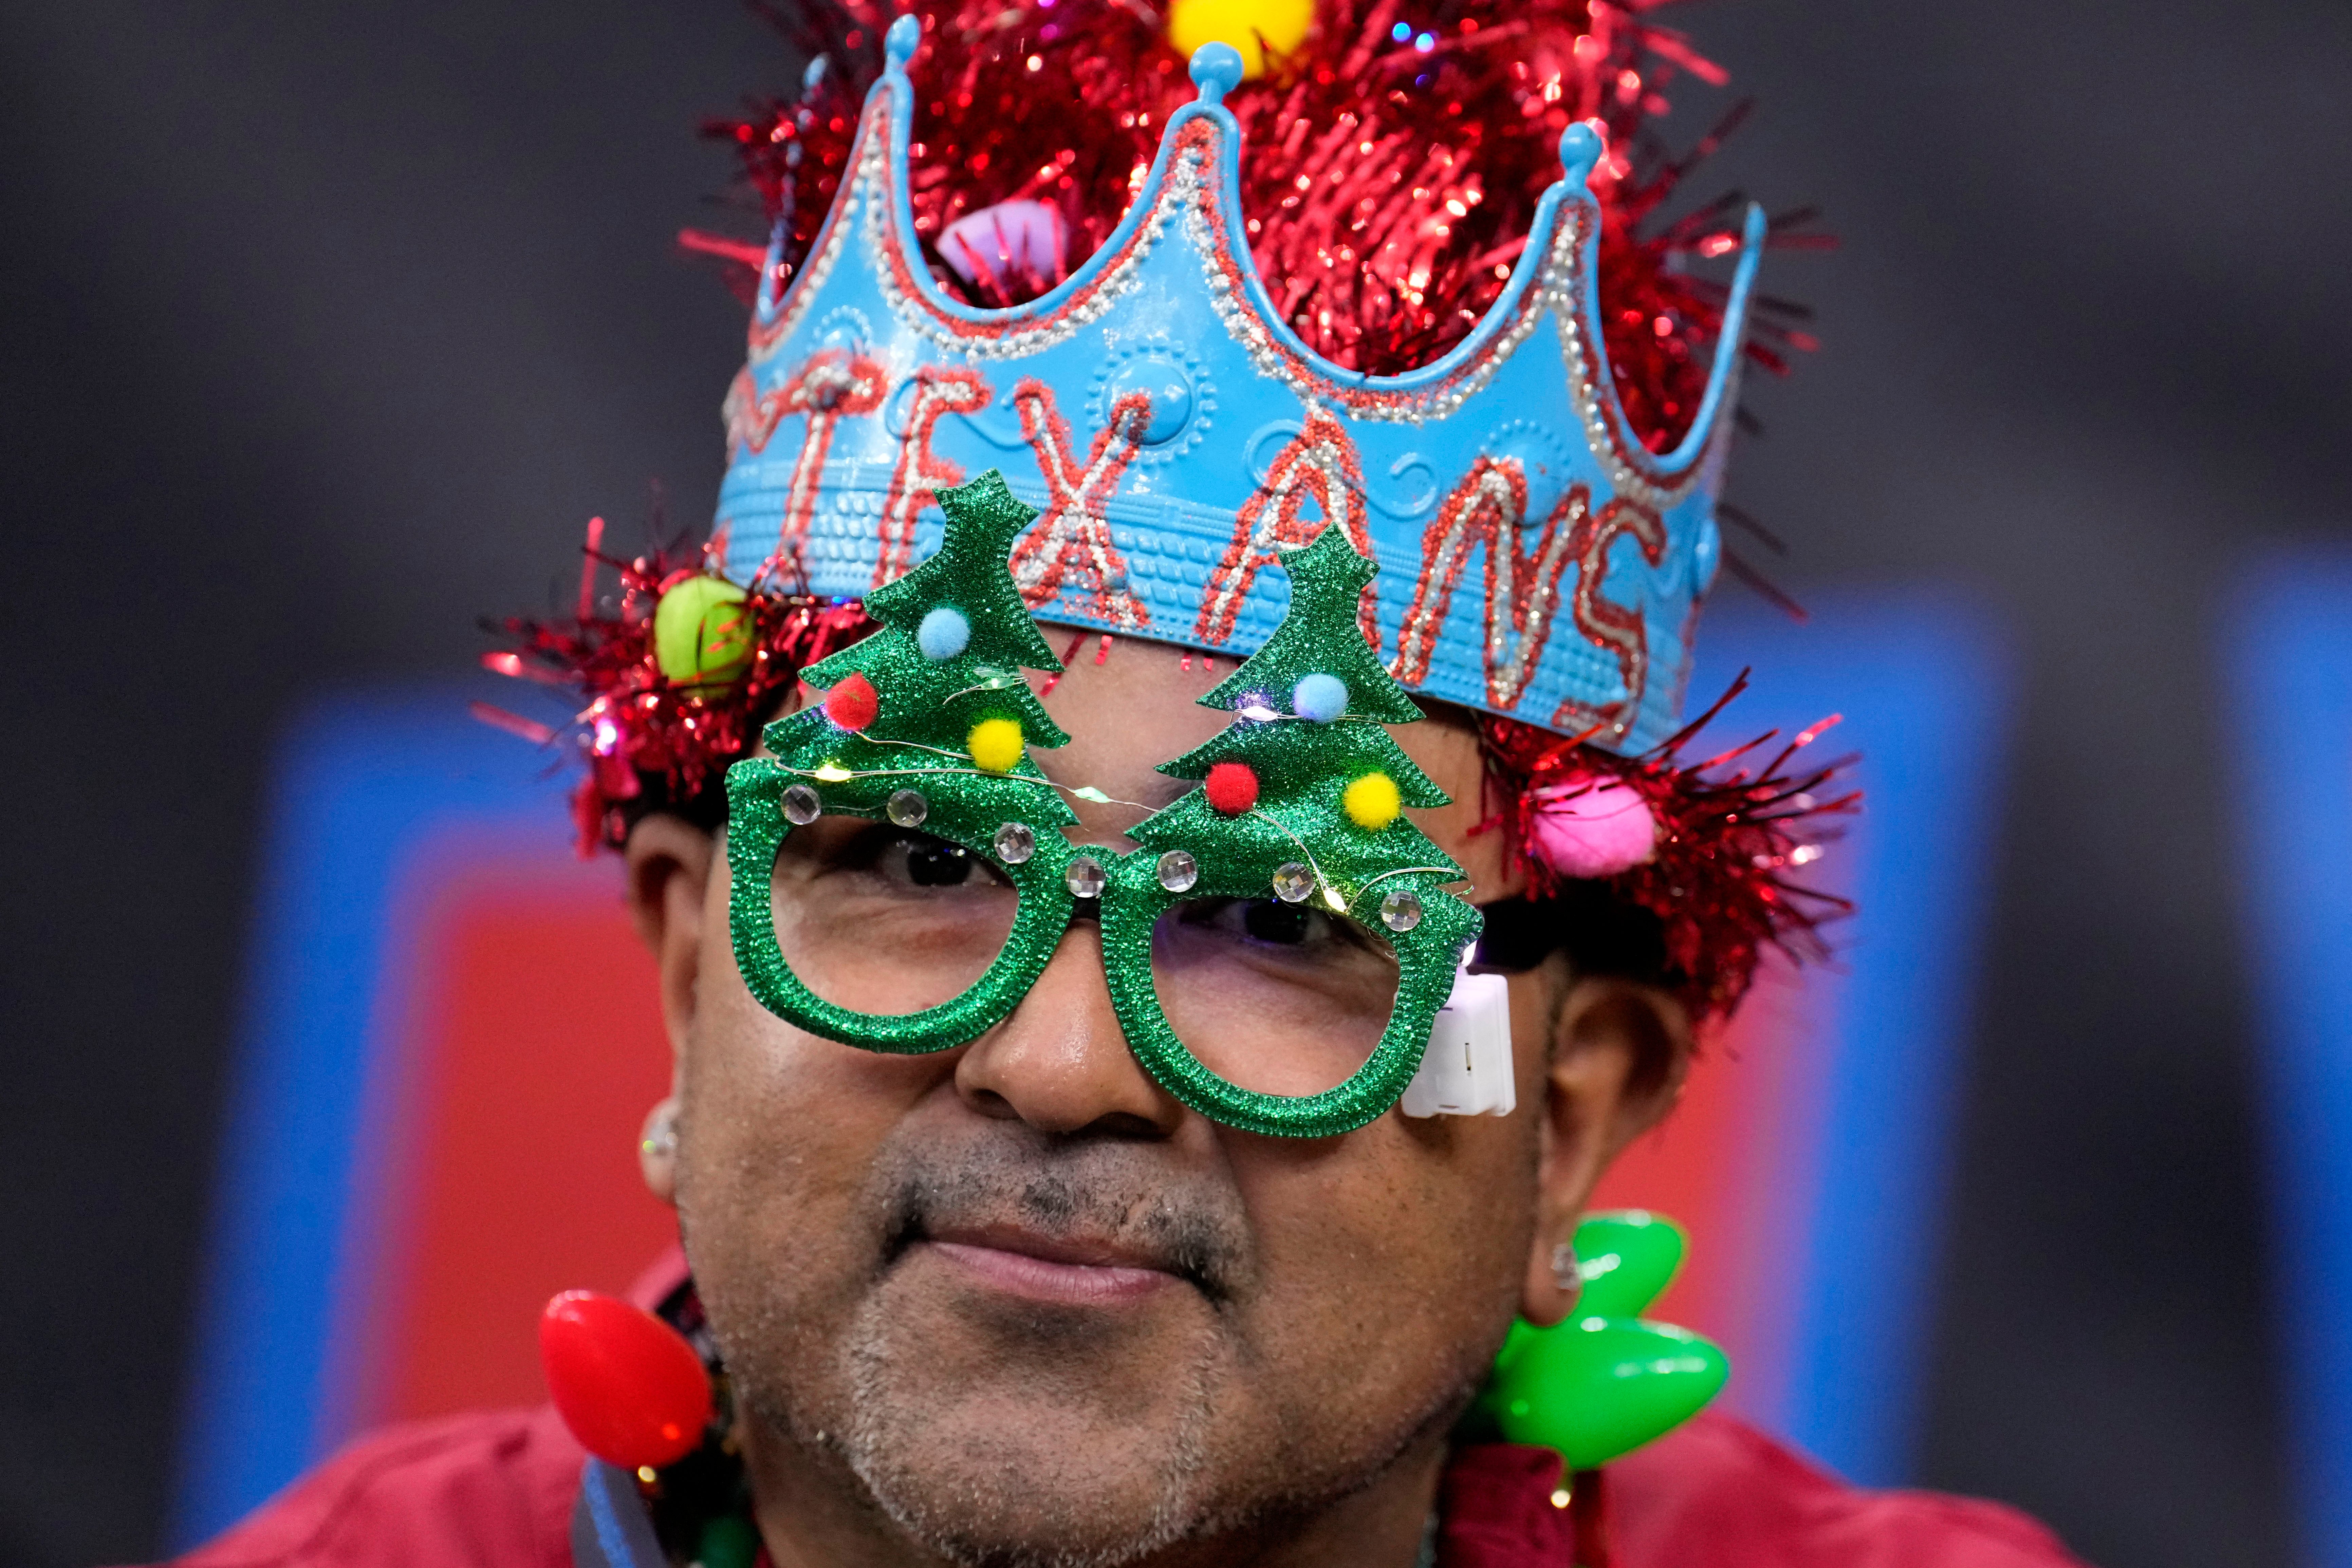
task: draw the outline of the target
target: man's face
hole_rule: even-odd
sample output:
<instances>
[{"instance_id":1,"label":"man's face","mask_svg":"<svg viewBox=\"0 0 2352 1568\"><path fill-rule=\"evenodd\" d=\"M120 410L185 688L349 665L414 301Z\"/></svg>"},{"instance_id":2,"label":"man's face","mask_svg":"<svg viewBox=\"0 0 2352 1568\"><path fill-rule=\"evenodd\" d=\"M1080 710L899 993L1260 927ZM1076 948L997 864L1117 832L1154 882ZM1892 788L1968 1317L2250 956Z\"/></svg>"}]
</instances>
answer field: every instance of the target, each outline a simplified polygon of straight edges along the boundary
<instances>
[{"instance_id":1,"label":"man's face","mask_svg":"<svg viewBox=\"0 0 2352 1568\"><path fill-rule=\"evenodd\" d=\"M1539 976L1513 985L1521 1112L1511 1117L1408 1119L1394 1111L1344 1136L1306 1141L1236 1133L1190 1111L1152 1082L1127 1051L1105 987L1095 925L1074 923L1033 990L1005 1021L968 1046L929 1056L889 1057L808 1034L765 1011L748 993L729 948L723 862L705 889L694 1011L681 1054L678 1199L688 1256L752 1429L755 1468L855 1479L896 1527L929 1552L963 1562L1103 1563L1328 1505L1402 1464L1433 1463L1443 1433L1476 1389L1518 1302L1534 1230L1548 991ZM1090 643L1044 701L1074 742L1034 758L1056 782L1158 806L1190 787L1152 771L1222 728L1228 716L1195 703L1222 676L1157 645L1121 643L1097 665ZM1470 835L1480 811L1479 756L1467 732L1432 721L1394 732L1456 805L1413 815L1473 874L1475 901L1506 892L1495 835ZM1082 804L1081 840L1121 850L1139 810Z\"/></svg>"}]
</instances>

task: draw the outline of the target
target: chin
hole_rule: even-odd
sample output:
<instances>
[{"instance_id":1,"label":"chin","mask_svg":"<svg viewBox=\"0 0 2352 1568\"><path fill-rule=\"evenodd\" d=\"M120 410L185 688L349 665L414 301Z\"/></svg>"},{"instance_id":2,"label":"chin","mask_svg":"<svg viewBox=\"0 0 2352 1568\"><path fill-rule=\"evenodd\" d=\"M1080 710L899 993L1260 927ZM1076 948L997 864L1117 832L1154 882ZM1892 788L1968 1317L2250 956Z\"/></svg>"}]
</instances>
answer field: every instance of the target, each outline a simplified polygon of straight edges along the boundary
<instances>
[{"instance_id":1,"label":"chin","mask_svg":"<svg viewBox=\"0 0 2352 1568\"><path fill-rule=\"evenodd\" d=\"M994 1447L966 1443L954 1432L908 1439L865 1433L850 1435L851 1464L881 1511L917 1545L960 1568L1117 1568L1146 1558L1181 1541L1214 1532L1226 1522L1201 1506L1188 1477L1137 1461L1113 1469L1088 1462L1073 1468L1070 1454L1025 1442Z\"/></svg>"},{"instance_id":2,"label":"chin","mask_svg":"<svg viewBox=\"0 0 2352 1568\"><path fill-rule=\"evenodd\" d=\"M1111 1568L1236 1522L1239 1514L1210 1465L1212 1427L1225 1455L1253 1423L1244 1411L1222 1409L1235 1386L1231 1359L1211 1327L1205 1303L1191 1323L1129 1324L1126 1332L1031 1311L1012 1322L992 1312L936 1313L887 1293L870 1306L851 1350L853 1407L836 1439L843 1456L884 1512L925 1549L966 1568Z\"/></svg>"}]
</instances>

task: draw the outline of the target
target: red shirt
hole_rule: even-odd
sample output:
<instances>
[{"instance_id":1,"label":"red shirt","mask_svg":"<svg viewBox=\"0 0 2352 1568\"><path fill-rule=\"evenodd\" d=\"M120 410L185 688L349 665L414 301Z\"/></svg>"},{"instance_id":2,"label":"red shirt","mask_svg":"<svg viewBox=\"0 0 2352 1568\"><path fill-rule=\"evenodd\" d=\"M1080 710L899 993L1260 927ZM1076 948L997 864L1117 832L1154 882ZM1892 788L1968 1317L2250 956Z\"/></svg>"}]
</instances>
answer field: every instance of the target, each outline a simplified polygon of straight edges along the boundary
<instances>
[{"instance_id":1,"label":"red shirt","mask_svg":"<svg viewBox=\"0 0 2352 1568\"><path fill-rule=\"evenodd\" d=\"M2081 1568L2048 1531L2001 1505L1914 1491L1869 1491L1847 1486L1736 1419L1709 1413L1606 1469L1605 1511L1552 1506L1561 1464L1550 1451L1498 1445L1461 1449L1444 1475L1440 1562L1444 1568L1561 1568L1599 1560L1597 1540L1577 1554L1577 1525L1594 1534L1602 1511L1613 1568ZM573 1568L569 1535L584 1457L551 1408L463 1416L394 1428L353 1445L219 1540L178 1561L185 1568Z\"/></svg>"}]
</instances>

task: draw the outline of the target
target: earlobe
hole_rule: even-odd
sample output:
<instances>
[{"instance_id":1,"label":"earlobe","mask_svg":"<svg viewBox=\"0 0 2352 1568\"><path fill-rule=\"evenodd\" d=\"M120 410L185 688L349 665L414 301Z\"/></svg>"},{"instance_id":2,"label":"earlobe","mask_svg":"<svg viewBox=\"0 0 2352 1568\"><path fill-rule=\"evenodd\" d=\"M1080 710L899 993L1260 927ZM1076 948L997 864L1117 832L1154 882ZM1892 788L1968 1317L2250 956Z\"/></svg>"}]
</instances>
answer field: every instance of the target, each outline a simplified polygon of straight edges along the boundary
<instances>
[{"instance_id":1,"label":"earlobe","mask_svg":"<svg viewBox=\"0 0 2352 1568\"><path fill-rule=\"evenodd\" d=\"M1541 1326L1559 1322L1572 1310L1581 1283L1569 1245L1597 1183L1611 1163L1635 1138L1661 1122L1678 1098L1693 1047L1689 1015L1677 999L1659 988L1611 978L1570 980L1553 1014L1544 1088L1536 1221L1523 1287L1522 1316Z\"/></svg>"},{"instance_id":2,"label":"earlobe","mask_svg":"<svg viewBox=\"0 0 2352 1568\"><path fill-rule=\"evenodd\" d=\"M649 1192L661 1203L676 1207L676 1178L679 1140L679 1103L674 1093L658 1102L648 1113L639 1145L641 1172Z\"/></svg>"},{"instance_id":3,"label":"earlobe","mask_svg":"<svg viewBox=\"0 0 2352 1568\"><path fill-rule=\"evenodd\" d=\"M682 1052L694 1019L709 879L717 861L714 836L677 817L656 813L635 825L626 845L627 898L633 924L657 964L665 1023L674 1051Z\"/></svg>"}]
</instances>

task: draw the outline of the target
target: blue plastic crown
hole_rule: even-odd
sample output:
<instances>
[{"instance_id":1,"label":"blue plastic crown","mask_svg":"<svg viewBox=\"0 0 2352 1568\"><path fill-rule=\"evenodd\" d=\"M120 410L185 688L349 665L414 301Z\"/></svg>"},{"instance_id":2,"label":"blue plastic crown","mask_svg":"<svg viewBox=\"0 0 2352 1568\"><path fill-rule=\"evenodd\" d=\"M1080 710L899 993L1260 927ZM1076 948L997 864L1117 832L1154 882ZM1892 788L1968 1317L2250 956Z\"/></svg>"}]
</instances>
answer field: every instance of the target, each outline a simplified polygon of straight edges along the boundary
<instances>
[{"instance_id":1,"label":"blue plastic crown","mask_svg":"<svg viewBox=\"0 0 2352 1568\"><path fill-rule=\"evenodd\" d=\"M1639 752L1674 731L1686 683L1694 613L1719 563L1715 503L1728 441L1742 329L1764 229L1753 207L1703 402L1681 445L1663 456L1645 451L1621 413L1597 325L1598 205L1584 187L1601 144L1582 124L1562 136L1563 179L1545 194L1506 290L1467 339L1436 362L1394 378L1349 372L1313 354L1283 322L1253 267L1238 202L1239 128L1219 100L1241 78L1241 57L1223 43L1202 47L1191 62L1199 99L1171 116L1133 206L1102 249L1044 298L1006 310L972 309L944 297L921 259L906 192L917 18L901 16L887 34L887 71L869 96L841 193L797 278L778 297L773 248L751 322L749 360L724 404L730 459L718 509L729 576L856 598L927 557L940 537L934 491L994 466L1042 516L1015 549L1013 572L1037 618L1245 657L1281 621L1289 591L1275 555L1337 521L1383 571L1366 594L1364 632L1400 680L1415 692Z\"/></svg>"}]
</instances>

